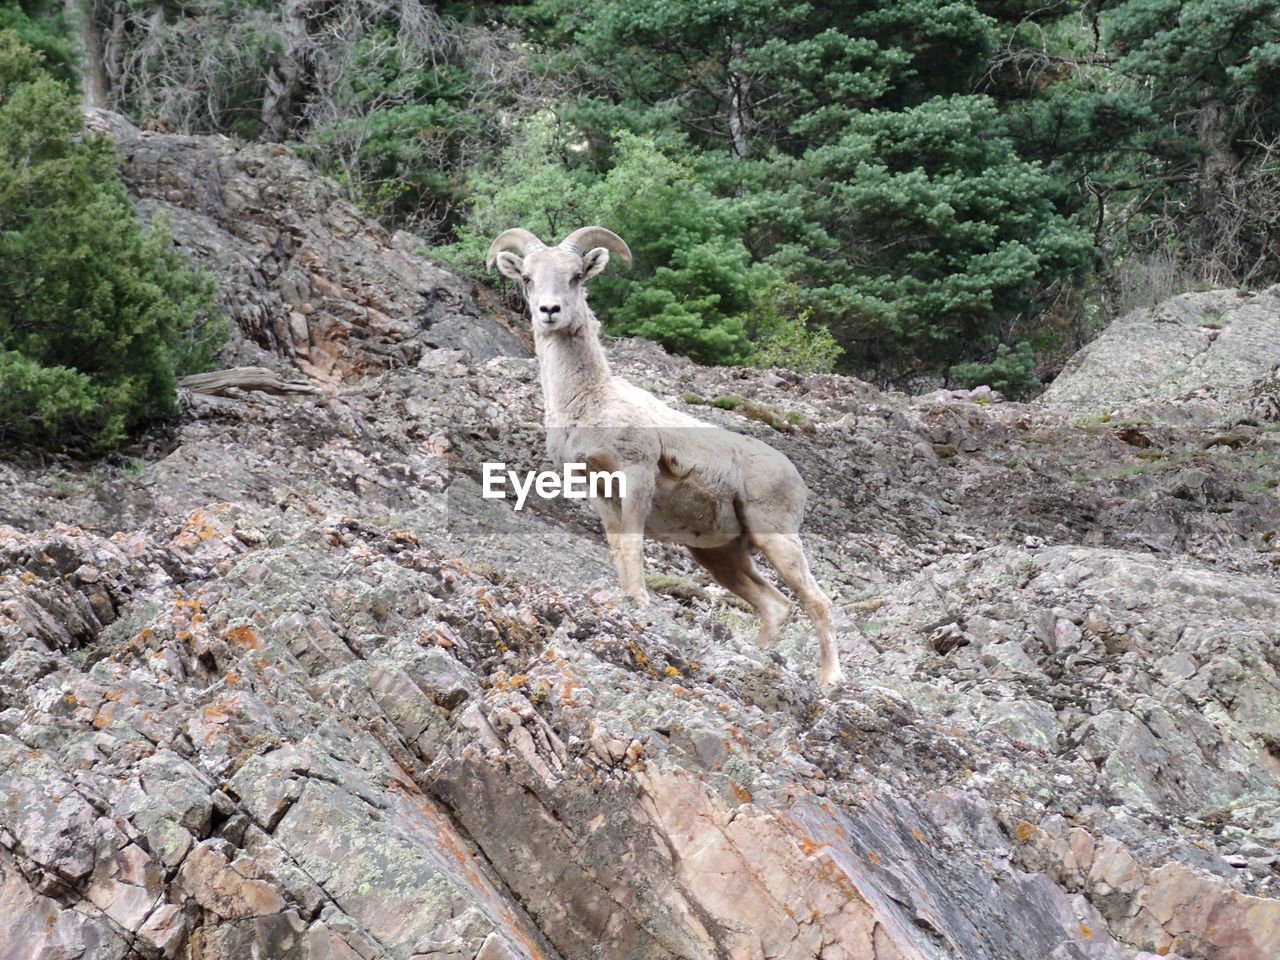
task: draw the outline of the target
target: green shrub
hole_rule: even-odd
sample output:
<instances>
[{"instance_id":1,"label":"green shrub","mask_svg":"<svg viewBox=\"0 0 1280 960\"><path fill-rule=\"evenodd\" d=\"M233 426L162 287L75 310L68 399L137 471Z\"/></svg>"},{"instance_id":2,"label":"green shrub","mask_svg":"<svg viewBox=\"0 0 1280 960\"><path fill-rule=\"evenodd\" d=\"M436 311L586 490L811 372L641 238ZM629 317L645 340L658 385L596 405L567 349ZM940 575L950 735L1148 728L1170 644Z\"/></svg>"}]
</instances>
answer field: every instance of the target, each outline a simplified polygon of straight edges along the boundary
<instances>
[{"instance_id":1,"label":"green shrub","mask_svg":"<svg viewBox=\"0 0 1280 960\"><path fill-rule=\"evenodd\" d=\"M953 365L949 371L951 378L968 388L986 384L1010 398L1022 397L1039 388L1040 384L1035 374L1035 360L1030 345L1025 341L1019 341L1016 345L998 344L993 359L985 362L969 362Z\"/></svg>"},{"instance_id":2,"label":"green shrub","mask_svg":"<svg viewBox=\"0 0 1280 960\"><path fill-rule=\"evenodd\" d=\"M844 350L827 328L808 326L809 311L792 312L779 296L764 304L751 336L754 348L749 360L752 365L762 368L778 366L802 373L831 373Z\"/></svg>"},{"instance_id":3,"label":"green shrub","mask_svg":"<svg viewBox=\"0 0 1280 960\"><path fill-rule=\"evenodd\" d=\"M115 156L106 140L85 134L76 99L44 69L41 56L20 42L14 31L0 31L0 436L10 441L101 448L120 442L128 430L152 416L175 410L175 378L206 366L223 332L223 321L216 313L211 280L188 269L174 250L162 223L146 227L138 220L115 174Z\"/></svg>"}]
</instances>

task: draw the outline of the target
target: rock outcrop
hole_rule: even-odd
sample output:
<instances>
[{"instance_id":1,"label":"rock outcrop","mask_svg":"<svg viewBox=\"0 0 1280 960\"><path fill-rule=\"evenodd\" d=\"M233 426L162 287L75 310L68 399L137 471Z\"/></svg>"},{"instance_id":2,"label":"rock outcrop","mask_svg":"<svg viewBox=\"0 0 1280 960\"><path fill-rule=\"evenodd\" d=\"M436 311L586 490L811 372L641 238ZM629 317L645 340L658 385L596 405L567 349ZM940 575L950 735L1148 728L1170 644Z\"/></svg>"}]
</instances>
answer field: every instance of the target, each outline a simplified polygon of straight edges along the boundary
<instances>
[{"instance_id":1,"label":"rock outcrop","mask_svg":"<svg viewBox=\"0 0 1280 960\"><path fill-rule=\"evenodd\" d=\"M806 542L840 613L848 687L830 698L817 695L807 621L793 621L776 655L752 647L750 617L674 548L648 545L656 604L641 612L619 599L603 540L583 505L539 502L519 512L478 495L482 460L535 470L542 460L537 368L501 312L422 256L411 238L389 239L286 153L222 140L145 134L116 127L126 174L144 212L165 211L186 253L215 270L238 333L227 362L262 367L191 391L182 417L104 463L0 463L0 960L99 958L498 960L545 958L1104 960L1141 957L1259 960L1280 955L1280 427L1267 413L1268 364L1214 366L1214 382L1137 377L1142 345L1111 332L1036 405L887 395L851 378L698 367L637 341L611 347L616 370L702 417L769 440L794 459L812 488ZM1215 294L1260 331L1280 319L1280 297ZM720 394L743 398L731 411L702 402Z\"/></svg>"},{"instance_id":2,"label":"rock outcrop","mask_svg":"<svg viewBox=\"0 0 1280 960\"><path fill-rule=\"evenodd\" d=\"M1040 403L1081 413L1100 414L1116 409L1209 422L1227 417L1257 415L1276 422L1280 416L1280 286L1257 295L1223 290L1189 293L1173 298L1152 309L1137 310L1115 321L1095 340L1071 359L1062 373L1040 398Z\"/></svg>"}]
</instances>

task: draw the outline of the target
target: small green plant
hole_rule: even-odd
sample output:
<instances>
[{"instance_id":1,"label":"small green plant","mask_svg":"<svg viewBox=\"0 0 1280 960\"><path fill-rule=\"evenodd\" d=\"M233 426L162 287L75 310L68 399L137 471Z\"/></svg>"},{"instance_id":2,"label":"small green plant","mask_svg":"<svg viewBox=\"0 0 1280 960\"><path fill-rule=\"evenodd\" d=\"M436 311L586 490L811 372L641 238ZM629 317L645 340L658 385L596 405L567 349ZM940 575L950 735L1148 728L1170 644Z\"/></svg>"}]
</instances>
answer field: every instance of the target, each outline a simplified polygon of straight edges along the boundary
<instances>
[{"instance_id":1,"label":"small green plant","mask_svg":"<svg viewBox=\"0 0 1280 960\"><path fill-rule=\"evenodd\" d=\"M748 360L751 365L762 368L782 367L801 373L831 373L844 350L827 328L810 326L812 310L806 309L795 312L788 305L795 295L782 292L766 299L752 334L754 348Z\"/></svg>"}]
</instances>

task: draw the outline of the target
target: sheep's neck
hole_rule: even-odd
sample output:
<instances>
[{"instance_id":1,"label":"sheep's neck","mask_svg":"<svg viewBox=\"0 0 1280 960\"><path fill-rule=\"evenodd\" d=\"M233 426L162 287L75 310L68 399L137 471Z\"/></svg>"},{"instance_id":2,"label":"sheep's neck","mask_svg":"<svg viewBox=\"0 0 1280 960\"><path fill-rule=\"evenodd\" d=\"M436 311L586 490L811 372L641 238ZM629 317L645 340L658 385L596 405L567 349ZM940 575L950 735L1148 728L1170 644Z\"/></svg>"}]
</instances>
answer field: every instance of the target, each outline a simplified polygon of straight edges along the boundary
<instances>
[{"instance_id":1,"label":"sheep's neck","mask_svg":"<svg viewBox=\"0 0 1280 960\"><path fill-rule=\"evenodd\" d=\"M598 402L600 391L610 378L610 368L602 346L594 332L595 323L591 322L570 333L552 333L535 337L535 346L539 361L540 378L544 399L546 421L548 425L561 425L575 420L594 409Z\"/></svg>"}]
</instances>

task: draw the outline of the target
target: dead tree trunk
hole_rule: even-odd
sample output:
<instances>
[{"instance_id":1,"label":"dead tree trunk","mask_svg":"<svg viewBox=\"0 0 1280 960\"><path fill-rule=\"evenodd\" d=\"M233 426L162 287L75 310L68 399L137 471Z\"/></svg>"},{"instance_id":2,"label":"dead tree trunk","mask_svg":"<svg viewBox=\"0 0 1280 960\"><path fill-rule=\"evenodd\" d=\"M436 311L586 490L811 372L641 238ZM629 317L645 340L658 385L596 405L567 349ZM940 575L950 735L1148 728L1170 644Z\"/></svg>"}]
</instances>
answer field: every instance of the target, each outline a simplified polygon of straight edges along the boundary
<instances>
[{"instance_id":1,"label":"dead tree trunk","mask_svg":"<svg viewBox=\"0 0 1280 960\"><path fill-rule=\"evenodd\" d=\"M98 0L64 0L64 9L66 18L84 51L84 67L81 84L83 98L86 106L104 108L108 106L110 87L104 56L102 32L98 20L100 12Z\"/></svg>"},{"instance_id":2,"label":"dead tree trunk","mask_svg":"<svg viewBox=\"0 0 1280 960\"><path fill-rule=\"evenodd\" d=\"M728 114L731 154L736 158L745 157L748 149L748 107L750 88L750 78L745 74L734 69L734 62L742 55L742 44L733 40L730 44L730 67L728 75L728 91L729 95Z\"/></svg>"},{"instance_id":3,"label":"dead tree trunk","mask_svg":"<svg viewBox=\"0 0 1280 960\"><path fill-rule=\"evenodd\" d=\"M265 127L265 138L278 142L287 139L294 127L296 102L302 90L305 73L306 50L308 41L307 10L310 0L286 0L281 9L283 48L279 62L268 72L261 114L261 119Z\"/></svg>"}]
</instances>

